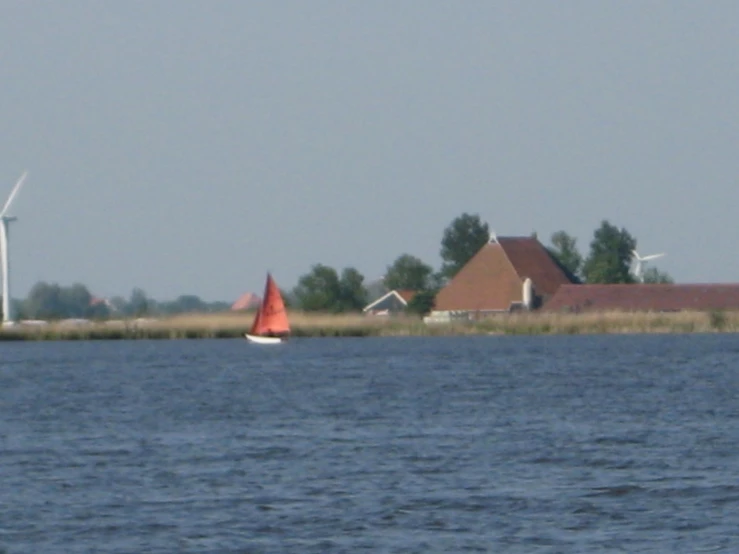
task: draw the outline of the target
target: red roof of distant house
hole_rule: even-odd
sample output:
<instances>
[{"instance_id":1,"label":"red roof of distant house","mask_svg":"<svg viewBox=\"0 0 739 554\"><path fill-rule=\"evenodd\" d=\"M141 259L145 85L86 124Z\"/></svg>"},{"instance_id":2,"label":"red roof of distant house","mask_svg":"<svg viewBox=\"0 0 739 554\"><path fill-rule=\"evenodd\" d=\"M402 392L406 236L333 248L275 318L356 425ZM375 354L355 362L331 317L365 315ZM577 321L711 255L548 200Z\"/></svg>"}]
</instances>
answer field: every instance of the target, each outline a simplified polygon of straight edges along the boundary
<instances>
[{"instance_id":1,"label":"red roof of distant house","mask_svg":"<svg viewBox=\"0 0 739 554\"><path fill-rule=\"evenodd\" d=\"M261 302L261 298L257 295L253 293L247 292L240 297L235 301L231 307L231 310L235 311L253 309L259 306Z\"/></svg>"},{"instance_id":2,"label":"red roof of distant house","mask_svg":"<svg viewBox=\"0 0 739 554\"><path fill-rule=\"evenodd\" d=\"M414 297L416 293L416 291L408 289L399 289L395 291L407 304Z\"/></svg>"},{"instance_id":3,"label":"red roof of distant house","mask_svg":"<svg viewBox=\"0 0 739 554\"><path fill-rule=\"evenodd\" d=\"M523 300L523 282L530 277L536 294L545 298L552 296L561 285L573 283L571 279L535 237L498 237L493 241L485 244L437 295L435 309L439 311L464 311L509 310L513 304Z\"/></svg>"},{"instance_id":4,"label":"red roof of distant house","mask_svg":"<svg viewBox=\"0 0 739 554\"><path fill-rule=\"evenodd\" d=\"M599 285L563 285L553 297L544 305L543 310L548 311L665 311L739 309L739 284L601 284Z\"/></svg>"}]
</instances>

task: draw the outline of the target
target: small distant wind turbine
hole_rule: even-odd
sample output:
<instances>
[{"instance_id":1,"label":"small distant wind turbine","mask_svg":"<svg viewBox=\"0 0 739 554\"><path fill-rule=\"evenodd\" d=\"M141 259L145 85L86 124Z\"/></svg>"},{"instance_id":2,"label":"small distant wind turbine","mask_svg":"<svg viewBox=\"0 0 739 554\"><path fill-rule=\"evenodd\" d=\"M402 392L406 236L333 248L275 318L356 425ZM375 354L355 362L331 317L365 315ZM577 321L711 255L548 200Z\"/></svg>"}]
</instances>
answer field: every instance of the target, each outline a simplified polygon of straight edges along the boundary
<instances>
[{"instance_id":1,"label":"small distant wind turbine","mask_svg":"<svg viewBox=\"0 0 739 554\"><path fill-rule=\"evenodd\" d=\"M9 260L8 246L9 230L9 224L18 218L8 215L8 211L14 199L25 180L28 172L24 172L16 183L0 213L0 254L1 258L0 263L2 267L2 325L11 325L13 320L11 310Z\"/></svg>"},{"instance_id":2,"label":"small distant wind turbine","mask_svg":"<svg viewBox=\"0 0 739 554\"><path fill-rule=\"evenodd\" d=\"M658 258L662 257L666 255L665 253L654 254L645 256L640 256L636 250L632 250L633 258L632 258L635 263L634 274L639 281L643 283L643 268L646 262Z\"/></svg>"}]
</instances>

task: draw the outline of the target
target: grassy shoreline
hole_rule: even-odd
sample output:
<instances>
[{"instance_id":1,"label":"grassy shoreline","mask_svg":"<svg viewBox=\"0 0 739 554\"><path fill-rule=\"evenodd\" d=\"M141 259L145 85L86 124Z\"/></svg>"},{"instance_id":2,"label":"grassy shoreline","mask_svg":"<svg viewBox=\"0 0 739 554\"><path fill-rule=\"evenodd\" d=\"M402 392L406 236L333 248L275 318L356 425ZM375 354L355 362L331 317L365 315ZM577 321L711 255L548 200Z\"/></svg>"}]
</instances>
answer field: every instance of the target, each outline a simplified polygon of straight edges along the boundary
<instances>
[{"instance_id":1,"label":"grassy shoreline","mask_svg":"<svg viewBox=\"0 0 739 554\"><path fill-rule=\"evenodd\" d=\"M640 313L613 312L570 314L536 313L500 314L478 321L426 325L420 319L408 317L387 318L367 317L358 314L340 315L290 313L294 337L437 336L478 335L541 335L735 332L739 331L739 312L709 312ZM71 325L60 322L42 326L18 326L0 330L0 340L117 340L152 339L240 338L251 325L252 314L193 314L153 320L124 320Z\"/></svg>"}]
</instances>

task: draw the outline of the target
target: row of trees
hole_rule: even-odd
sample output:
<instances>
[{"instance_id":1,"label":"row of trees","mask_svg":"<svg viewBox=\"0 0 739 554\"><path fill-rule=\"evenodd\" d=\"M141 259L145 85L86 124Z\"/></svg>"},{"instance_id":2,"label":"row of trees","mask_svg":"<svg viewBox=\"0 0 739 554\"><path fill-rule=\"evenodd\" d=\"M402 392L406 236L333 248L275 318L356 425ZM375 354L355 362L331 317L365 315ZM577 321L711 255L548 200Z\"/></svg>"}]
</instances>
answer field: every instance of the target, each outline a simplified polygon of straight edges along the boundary
<instances>
[{"instance_id":1,"label":"row of trees","mask_svg":"<svg viewBox=\"0 0 739 554\"><path fill-rule=\"evenodd\" d=\"M432 310L435 293L475 255L490 238L490 228L478 215L463 213L444 230L440 247L441 265L437 270L417 257L407 253L401 254L387 268L381 283L366 283L363 275L353 267L344 268L339 275L335 269L322 264L315 264L309 273L302 276L293 290L285 294L288 304L306 311L344 312L359 311L371 300L390 290L407 289L418 291L408 307L409 311L422 314ZM224 302L207 303L192 295L183 295L173 301L159 302L150 299L142 289L136 287L128 298L115 297L106 302L93 302L93 297L85 285L77 284L67 287L41 282L34 286L25 300L13 303L18 317L32 319L135 317L193 312L215 312L228 310L230 305ZM625 229L619 228L604 220L594 233L587 258L578 251L576 239L564 231L555 232L547 249L555 260L579 282L592 283L634 283L635 279L631 272L632 254L638 241ZM644 271L643 280L649 283L672 283L670 276L653 267Z\"/></svg>"},{"instance_id":2,"label":"row of trees","mask_svg":"<svg viewBox=\"0 0 739 554\"><path fill-rule=\"evenodd\" d=\"M85 285L77 284L65 287L55 283L39 282L33 286L25 300L14 300L14 312L19 319L39 319L50 320L68 318L106 319L112 316L119 317L142 317L152 315L170 315L178 313L199 312L216 312L228 310L230 305L224 302L208 303L193 295L183 295L172 301L160 302L151 299L141 288L134 288L128 298L118 296L106 301L96 300Z\"/></svg>"},{"instance_id":3,"label":"row of trees","mask_svg":"<svg viewBox=\"0 0 739 554\"><path fill-rule=\"evenodd\" d=\"M631 271L633 252L637 246L637 240L624 228L619 228L604 220L599 228L595 230L588 257L584 258L577 249L576 240L564 231L555 232L551 238L551 244L548 248L551 255L579 281L591 284L629 284L638 282ZM642 279L644 283L672 283L673 279L666 273L651 266L643 272Z\"/></svg>"}]
</instances>

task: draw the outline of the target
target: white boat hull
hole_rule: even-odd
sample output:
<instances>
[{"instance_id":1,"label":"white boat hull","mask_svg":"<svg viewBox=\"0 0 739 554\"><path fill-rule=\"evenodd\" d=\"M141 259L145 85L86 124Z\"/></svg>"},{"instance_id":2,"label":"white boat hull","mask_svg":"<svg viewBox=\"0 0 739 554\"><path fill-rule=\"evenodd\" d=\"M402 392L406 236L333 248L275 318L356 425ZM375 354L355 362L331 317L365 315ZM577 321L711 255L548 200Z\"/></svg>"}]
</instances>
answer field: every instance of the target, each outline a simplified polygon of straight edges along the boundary
<instances>
[{"instance_id":1,"label":"white boat hull","mask_svg":"<svg viewBox=\"0 0 739 554\"><path fill-rule=\"evenodd\" d=\"M245 336L248 341L257 344L279 344L288 340L284 337L267 337L251 335L247 333Z\"/></svg>"}]
</instances>

